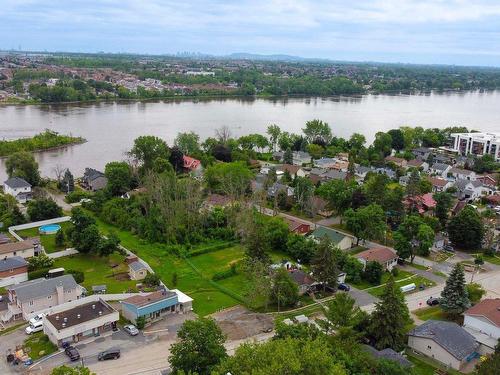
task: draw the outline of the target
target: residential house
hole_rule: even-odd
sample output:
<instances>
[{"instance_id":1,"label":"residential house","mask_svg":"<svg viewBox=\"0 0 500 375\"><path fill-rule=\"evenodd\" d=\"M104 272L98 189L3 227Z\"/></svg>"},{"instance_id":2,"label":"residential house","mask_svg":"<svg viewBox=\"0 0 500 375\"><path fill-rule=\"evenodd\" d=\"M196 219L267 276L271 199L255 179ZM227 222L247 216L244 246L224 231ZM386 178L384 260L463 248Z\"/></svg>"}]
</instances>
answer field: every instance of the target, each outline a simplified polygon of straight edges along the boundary
<instances>
[{"instance_id":1,"label":"residential house","mask_svg":"<svg viewBox=\"0 0 500 375\"><path fill-rule=\"evenodd\" d=\"M437 177L429 177L429 181L431 182L432 186L432 192L434 193L446 191L449 188L453 186L452 182L449 181L449 180Z\"/></svg>"},{"instance_id":2,"label":"residential house","mask_svg":"<svg viewBox=\"0 0 500 375\"><path fill-rule=\"evenodd\" d=\"M488 195L492 192L491 188L484 186L482 182L477 180L468 180L460 179L456 180L454 185L457 190L457 195L458 199L463 200L474 200L479 198L483 195Z\"/></svg>"},{"instance_id":3,"label":"residential house","mask_svg":"<svg viewBox=\"0 0 500 375\"><path fill-rule=\"evenodd\" d=\"M372 170L374 171L372 172L380 174L384 174L387 176L391 179L395 179L396 177L397 176L395 171L389 168L376 168Z\"/></svg>"},{"instance_id":4,"label":"residential house","mask_svg":"<svg viewBox=\"0 0 500 375\"><path fill-rule=\"evenodd\" d=\"M424 147L418 147L420 148L413 149L412 152L415 157L417 159L426 161L431 154L431 149Z\"/></svg>"},{"instance_id":5,"label":"residential house","mask_svg":"<svg viewBox=\"0 0 500 375\"><path fill-rule=\"evenodd\" d=\"M417 159L412 159L407 162L407 168L415 168L424 172L428 170L429 166L429 164L425 161Z\"/></svg>"},{"instance_id":6,"label":"residential house","mask_svg":"<svg viewBox=\"0 0 500 375\"><path fill-rule=\"evenodd\" d=\"M164 289L147 294L140 294L133 296L121 301L122 313L123 316L135 324L138 317L145 317L147 324L163 318L168 314L177 313L185 313L192 310L192 298L176 289L172 290L167 290Z\"/></svg>"},{"instance_id":7,"label":"residential house","mask_svg":"<svg viewBox=\"0 0 500 375\"><path fill-rule=\"evenodd\" d=\"M446 239L444 235L440 233L437 233L434 238L434 240L432 248L436 250L443 250L444 246L446 242Z\"/></svg>"},{"instance_id":8,"label":"residential house","mask_svg":"<svg viewBox=\"0 0 500 375\"><path fill-rule=\"evenodd\" d=\"M367 263L373 261L378 263L382 265L383 269L390 272L396 266L399 257L395 252L388 248L382 247L375 248L371 248L367 250L360 252L354 256L363 264L363 271L366 267Z\"/></svg>"},{"instance_id":9,"label":"residential house","mask_svg":"<svg viewBox=\"0 0 500 375\"><path fill-rule=\"evenodd\" d=\"M310 232L311 229L310 224L303 222L299 220L293 219L290 217L284 217L284 220L287 224L290 231L296 234L304 235Z\"/></svg>"},{"instance_id":10,"label":"residential house","mask_svg":"<svg viewBox=\"0 0 500 375\"><path fill-rule=\"evenodd\" d=\"M450 169L448 173L448 177L450 177L456 180L466 180L475 181L477 178L476 173L473 171L454 167Z\"/></svg>"},{"instance_id":11,"label":"residential house","mask_svg":"<svg viewBox=\"0 0 500 375\"><path fill-rule=\"evenodd\" d=\"M99 336L114 329L119 319L119 312L102 299L78 304L63 310L51 313L43 318L43 330L51 342L58 346L62 346L66 344L76 343L86 339Z\"/></svg>"},{"instance_id":12,"label":"residential house","mask_svg":"<svg viewBox=\"0 0 500 375\"><path fill-rule=\"evenodd\" d=\"M147 276L148 272L148 270L146 266L141 261L137 260L128 264L129 270L129 276L131 280L142 280Z\"/></svg>"},{"instance_id":13,"label":"residential house","mask_svg":"<svg viewBox=\"0 0 500 375\"><path fill-rule=\"evenodd\" d=\"M86 168L81 182L82 187L88 190L93 191L98 191L104 189L107 185L107 179L104 174L104 173L94 169L90 168Z\"/></svg>"},{"instance_id":14,"label":"residential house","mask_svg":"<svg viewBox=\"0 0 500 375\"><path fill-rule=\"evenodd\" d=\"M329 170L320 177L324 178L322 179L327 181L332 180L341 180L345 181L349 175L345 172L333 169L332 169L330 170Z\"/></svg>"},{"instance_id":15,"label":"residential house","mask_svg":"<svg viewBox=\"0 0 500 375\"><path fill-rule=\"evenodd\" d=\"M362 345L363 349L370 353L374 358L379 359L384 359L399 363L402 367L407 368L413 367L413 364L407 359L404 356L390 348L386 348L380 351L371 346L367 345Z\"/></svg>"},{"instance_id":16,"label":"residential house","mask_svg":"<svg viewBox=\"0 0 500 375\"><path fill-rule=\"evenodd\" d=\"M32 199L32 185L23 179L19 177L12 177L4 182L4 193L12 196L20 203L25 203Z\"/></svg>"},{"instance_id":17,"label":"residential house","mask_svg":"<svg viewBox=\"0 0 500 375\"><path fill-rule=\"evenodd\" d=\"M197 172L201 172L202 167L201 162L200 160L193 158L189 156L183 155L183 167L186 172L191 172L195 173Z\"/></svg>"},{"instance_id":18,"label":"residential house","mask_svg":"<svg viewBox=\"0 0 500 375\"><path fill-rule=\"evenodd\" d=\"M326 237L331 241L333 245L338 247L342 250L346 250L352 247L353 243L353 237L349 235L344 234L333 229L321 226L318 226L312 233L311 235L315 240L319 242L322 238Z\"/></svg>"},{"instance_id":19,"label":"residential house","mask_svg":"<svg viewBox=\"0 0 500 375\"><path fill-rule=\"evenodd\" d=\"M325 217L329 217L333 215L333 211L328 209L328 202L324 199L318 196L314 196L312 200L312 211L315 212L321 216Z\"/></svg>"},{"instance_id":20,"label":"residential house","mask_svg":"<svg viewBox=\"0 0 500 375\"><path fill-rule=\"evenodd\" d=\"M58 277L45 279L41 278L27 281L8 287L8 298L9 300L7 313L3 315L3 320L18 319L22 318L27 320L34 314L42 310L50 308L68 302L78 300L82 295L84 289L77 284L72 275L63 275Z\"/></svg>"},{"instance_id":21,"label":"residential house","mask_svg":"<svg viewBox=\"0 0 500 375\"><path fill-rule=\"evenodd\" d=\"M474 336L481 345L480 350L479 350L481 354L492 353L496 344L500 338L500 299L496 298L497 299L485 299L473 306L464 313L464 320L463 325L466 330Z\"/></svg>"},{"instance_id":22,"label":"residential house","mask_svg":"<svg viewBox=\"0 0 500 375\"><path fill-rule=\"evenodd\" d=\"M299 165L283 164L277 169L283 172L287 171L289 173L292 178L299 177L305 177L306 173L304 169L300 166Z\"/></svg>"},{"instance_id":23,"label":"residential house","mask_svg":"<svg viewBox=\"0 0 500 375\"><path fill-rule=\"evenodd\" d=\"M446 178L448 173L451 169L452 168L450 165L441 163L435 163L429 168L428 173L431 175L438 176L444 178Z\"/></svg>"},{"instance_id":24,"label":"residential house","mask_svg":"<svg viewBox=\"0 0 500 375\"><path fill-rule=\"evenodd\" d=\"M357 166L355 169L355 176L358 181L362 181L365 179L368 172L373 172L373 169L369 167L363 166Z\"/></svg>"},{"instance_id":25,"label":"residential house","mask_svg":"<svg viewBox=\"0 0 500 375\"><path fill-rule=\"evenodd\" d=\"M430 320L408 332L408 346L416 352L438 361L444 365L459 371L463 369L468 363L478 356L478 352L479 345L471 334L454 322Z\"/></svg>"},{"instance_id":26,"label":"residential house","mask_svg":"<svg viewBox=\"0 0 500 375\"><path fill-rule=\"evenodd\" d=\"M407 186L409 182L410 178L410 175L404 175L399 178L399 184L403 186Z\"/></svg>"},{"instance_id":27,"label":"residential house","mask_svg":"<svg viewBox=\"0 0 500 375\"><path fill-rule=\"evenodd\" d=\"M295 151L297 152L293 152L293 164L295 165L299 165L310 164L312 159L311 155L309 153L301 151Z\"/></svg>"},{"instance_id":28,"label":"residential house","mask_svg":"<svg viewBox=\"0 0 500 375\"><path fill-rule=\"evenodd\" d=\"M335 158L326 158L322 157L322 158L315 160L314 161L314 166L318 168L330 169L334 168L338 160Z\"/></svg>"},{"instance_id":29,"label":"residential house","mask_svg":"<svg viewBox=\"0 0 500 375\"><path fill-rule=\"evenodd\" d=\"M425 193L427 194L416 196L407 196L403 201L403 203L408 210L417 210L419 214L424 214L425 212L433 210L436 206L436 202L433 198L433 193Z\"/></svg>"},{"instance_id":30,"label":"residential house","mask_svg":"<svg viewBox=\"0 0 500 375\"><path fill-rule=\"evenodd\" d=\"M299 295L302 295L308 293L314 285L318 284L317 283L310 275L301 270L297 269L293 269L289 271L289 273L293 281L298 285L299 289Z\"/></svg>"},{"instance_id":31,"label":"residential house","mask_svg":"<svg viewBox=\"0 0 500 375\"><path fill-rule=\"evenodd\" d=\"M495 206L500 206L500 194L493 194L495 195L490 195L485 198L488 203L489 204Z\"/></svg>"},{"instance_id":32,"label":"residential house","mask_svg":"<svg viewBox=\"0 0 500 375\"><path fill-rule=\"evenodd\" d=\"M210 194L205 200L203 205L205 209L209 210L210 211L212 210L216 207L223 207L221 208L227 207L233 204L234 200L228 196L224 195L216 194Z\"/></svg>"},{"instance_id":33,"label":"residential house","mask_svg":"<svg viewBox=\"0 0 500 375\"><path fill-rule=\"evenodd\" d=\"M454 206L452 209L452 216L455 216L463 210L463 209L467 204L467 202L463 201L458 201Z\"/></svg>"},{"instance_id":34,"label":"residential house","mask_svg":"<svg viewBox=\"0 0 500 375\"><path fill-rule=\"evenodd\" d=\"M280 191L285 191L287 195L287 197L290 197L294 195L294 190L293 188L286 185L276 182L271 186L269 187L267 193L268 193L268 197L274 198Z\"/></svg>"},{"instance_id":35,"label":"residential house","mask_svg":"<svg viewBox=\"0 0 500 375\"><path fill-rule=\"evenodd\" d=\"M0 257L7 258L19 256L26 259L31 257L36 256L43 252L43 248L40 241L40 237L33 237L25 240L16 242L1 244L0 247Z\"/></svg>"},{"instance_id":36,"label":"residential house","mask_svg":"<svg viewBox=\"0 0 500 375\"><path fill-rule=\"evenodd\" d=\"M434 163L439 163L444 164L453 165L455 160L451 155L440 153L437 153L433 154L433 159Z\"/></svg>"},{"instance_id":37,"label":"residential house","mask_svg":"<svg viewBox=\"0 0 500 375\"><path fill-rule=\"evenodd\" d=\"M491 187L492 189L496 189L497 184L497 180L496 179L493 175L489 174L484 174L486 175L478 175L476 176L476 180L480 181L484 184L483 185Z\"/></svg>"},{"instance_id":38,"label":"residential house","mask_svg":"<svg viewBox=\"0 0 500 375\"><path fill-rule=\"evenodd\" d=\"M407 163L406 159L393 156L388 156L386 157L385 158L385 162L388 163L392 163L401 168L406 168L407 164Z\"/></svg>"},{"instance_id":39,"label":"residential house","mask_svg":"<svg viewBox=\"0 0 500 375\"><path fill-rule=\"evenodd\" d=\"M14 256L12 257L7 257L0 261L0 287L5 287L11 285L20 283L28 280L28 264L25 259L19 256Z\"/></svg>"}]
</instances>

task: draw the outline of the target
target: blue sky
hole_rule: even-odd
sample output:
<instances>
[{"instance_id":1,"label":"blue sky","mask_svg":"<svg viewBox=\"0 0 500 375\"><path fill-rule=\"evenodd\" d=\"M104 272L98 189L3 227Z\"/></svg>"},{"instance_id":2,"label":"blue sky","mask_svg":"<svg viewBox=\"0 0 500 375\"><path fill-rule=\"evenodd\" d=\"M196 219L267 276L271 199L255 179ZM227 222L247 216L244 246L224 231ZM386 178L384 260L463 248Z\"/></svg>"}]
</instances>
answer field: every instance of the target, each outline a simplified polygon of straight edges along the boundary
<instances>
[{"instance_id":1,"label":"blue sky","mask_svg":"<svg viewBox=\"0 0 500 375\"><path fill-rule=\"evenodd\" d=\"M0 49L12 49L59 51L92 52L125 52L159 54L187 51L222 55L237 52L268 54L283 54L344 60L458 64L463 65L487 65L500 66L500 0L338 0L320 1L298 0L239 0L229 1L187 0L181 1L159 0L92 0L78 1L0 0Z\"/></svg>"}]
</instances>

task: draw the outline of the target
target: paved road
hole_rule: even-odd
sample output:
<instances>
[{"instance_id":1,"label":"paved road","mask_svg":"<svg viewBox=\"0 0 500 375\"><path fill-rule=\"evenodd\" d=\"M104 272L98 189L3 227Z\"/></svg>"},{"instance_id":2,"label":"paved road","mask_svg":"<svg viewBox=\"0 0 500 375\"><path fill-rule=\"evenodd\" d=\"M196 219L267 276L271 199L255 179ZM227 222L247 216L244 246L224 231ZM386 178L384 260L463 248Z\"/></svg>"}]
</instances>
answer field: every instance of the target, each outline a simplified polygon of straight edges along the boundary
<instances>
[{"instance_id":1,"label":"paved road","mask_svg":"<svg viewBox=\"0 0 500 375\"><path fill-rule=\"evenodd\" d=\"M64 200L64 194L57 194L53 192L46 190L48 195L64 210L62 211L71 211L73 207Z\"/></svg>"}]
</instances>

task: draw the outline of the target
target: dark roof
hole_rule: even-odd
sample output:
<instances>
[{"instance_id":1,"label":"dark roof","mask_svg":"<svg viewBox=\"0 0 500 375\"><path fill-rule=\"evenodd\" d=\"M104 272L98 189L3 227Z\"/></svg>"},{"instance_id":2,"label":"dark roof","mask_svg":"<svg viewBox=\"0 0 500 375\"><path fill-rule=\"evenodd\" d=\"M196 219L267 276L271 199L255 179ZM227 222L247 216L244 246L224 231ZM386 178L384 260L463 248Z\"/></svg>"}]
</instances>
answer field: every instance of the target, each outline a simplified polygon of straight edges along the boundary
<instances>
[{"instance_id":1,"label":"dark roof","mask_svg":"<svg viewBox=\"0 0 500 375\"><path fill-rule=\"evenodd\" d=\"M58 330L63 329L96 319L102 316L108 315L116 311L109 305L101 300L87 303L68 310L63 311L49 315L45 318Z\"/></svg>"},{"instance_id":2,"label":"dark roof","mask_svg":"<svg viewBox=\"0 0 500 375\"><path fill-rule=\"evenodd\" d=\"M290 275L293 281L299 285L308 285L308 286L312 285L315 281L306 273L300 270L292 270L291 272L290 270Z\"/></svg>"},{"instance_id":3,"label":"dark roof","mask_svg":"<svg viewBox=\"0 0 500 375\"><path fill-rule=\"evenodd\" d=\"M11 257L0 260L0 271L4 271L12 269L15 269L27 266L28 264L24 258L17 256L13 256L15 257Z\"/></svg>"},{"instance_id":4,"label":"dark roof","mask_svg":"<svg viewBox=\"0 0 500 375\"><path fill-rule=\"evenodd\" d=\"M347 177L347 173L345 172L340 171L336 170L329 170L329 171L323 174L322 177L329 180L332 179L345 180Z\"/></svg>"},{"instance_id":5,"label":"dark roof","mask_svg":"<svg viewBox=\"0 0 500 375\"><path fill-rule=\"evenodd\" d=\"M57 286L62 286L64 291L75 289L78 285L72 275L64 275L58 277L46 279L45 278L41 278L28 281L9 287L9 290L14 291L18 300L22 302L36 299L54 294L56 291Z\"/></svg>"},{"instance_id":6,"label":"dark roof","mask_svg":"<svg viewBox=\"0 0 500 375\"><path fill-rule=\"evenodd\" d=\"M137 307L141 307L161 301L176 296L176 292L164 290L160 290L146 295L135 295L126 299L121 302L126 303L133 305Z\"/></svg>"},{"instance_id":7,"label":"dark roof","mask_svg":"<svg viewBox=\"0 0 500 375\"><path fill-rule=\"evenodd\" d=\"M32 185L25 180L19 177L12 177L4 182L4 184L12 188L18 188L31 187Z\"/></svg>"},{"instance_id":8,"label":"dark roof","mask_svg":"<svg viewBox=\"0 0 500 375\"><path fill-rule=\"evenodd\" d=\"M368 345L363 345L363 348L373 356L378 359L385 359L397 362L404 367L411 367L414 365L402 355L390 348L387 348L380 351Z\"/></svg>"},{"instance_id":9,"label":"dark roof","mask_svg":"<svg viewBox=\"0 0 500 375\"><path fill-rule=\"evenodd\" d=\"M86 168L84 174L84 178L85 178L91 181L96 179L100 177L104 177L105 176L104 173L94 169L90 168Z\"/></svg>"},{"instance_id":10,"label":"dark roof","mask_svg":"<svg viewBox=\"0 0 500 375\"><path fill-rule=\"evenodd\" d=\"M431 320L428 321L409 332L409 336L431 339L446 350L458 360L462 360L466 358L471 354L475 352L479 345L473 336L457 324L452 322Z\"/></svg>"},{"instance_id":11,"label":"dark roof","mask_svg":"<svg viewBox=\"0 0 500 375\"><path fill-rule=\"evenodd\" d=\"M441 163L434 163L431 168L435 170L439 170L443 171L450 167L450 165Z\"/></svg>"}]
</instances>

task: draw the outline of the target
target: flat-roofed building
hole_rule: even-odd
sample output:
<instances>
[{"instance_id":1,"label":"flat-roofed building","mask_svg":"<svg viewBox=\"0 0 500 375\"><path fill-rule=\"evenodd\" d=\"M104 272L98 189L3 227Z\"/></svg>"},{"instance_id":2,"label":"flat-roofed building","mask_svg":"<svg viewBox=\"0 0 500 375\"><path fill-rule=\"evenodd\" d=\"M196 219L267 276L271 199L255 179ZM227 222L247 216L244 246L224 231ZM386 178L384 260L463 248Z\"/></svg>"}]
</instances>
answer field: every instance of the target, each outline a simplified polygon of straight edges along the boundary
<instances>
[{"instance_id":1,"label":"flat-roofed building","mask_svg":"<svg viewBox=\"0 0 500 375\"><path fill-rule=\"evenodd\" d=\"M103 300L100 299L96 301L83 303L74 307L45 316L43 322L44 333L48 336L49 340L56 345L61 346L67 342L69 343L78 342L89 338L98 336L105 332L110 331L116 326L116 323L119 319L119 313Z\"/></svg>"},{"instance_id":2,"label":"flat-roofed building","mask_svg":"<svg viewBox=\"0 0 500 375\"><path fill-rule=\"evenodd\" d=\"M495 161L500 161L500 133L454 133L450 135L450 149L462 155L468 155L470 154L480 156L488 154L494 157Z\"/></svg>"}]
</instances>

